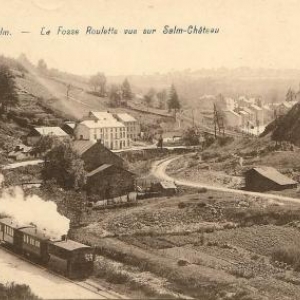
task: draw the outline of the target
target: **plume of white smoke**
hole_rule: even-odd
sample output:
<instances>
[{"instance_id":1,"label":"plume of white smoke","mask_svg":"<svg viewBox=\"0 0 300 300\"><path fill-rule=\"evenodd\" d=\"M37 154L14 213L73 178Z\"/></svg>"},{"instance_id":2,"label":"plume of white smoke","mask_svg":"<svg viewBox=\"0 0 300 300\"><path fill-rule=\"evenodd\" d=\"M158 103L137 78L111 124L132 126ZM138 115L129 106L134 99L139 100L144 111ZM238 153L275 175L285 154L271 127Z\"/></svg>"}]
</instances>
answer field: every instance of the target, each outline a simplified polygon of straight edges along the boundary
<instances>
[{"instance_id":1,"label":"plume of white smoke","mask_svg":"<svg viewBox=\"0 0 300 300\"><path fill-rule=\"evenodd\" d=\"M50 236L53 239L59 239L68 232L70 221L69 219L59 214L57 210L57 205L51 201L45 201L36 195L29 196L25 196L23 190L19 187L15 187L11 189L4 189L0 198L0 213L7 215L13 219L19 224L33 224L40 230L46 230L46 234Z\"/></svg>"},{"instance_id":2,"label":"plume of white smoke","mask_svg":"<svg viewBox=\"0 0 300 300\"><path fill-rule=\"evenodd\" d=\"M4 183L4 178L3 174L0 173L0 186L1 188Z\"/></svg>"}]
</instances>

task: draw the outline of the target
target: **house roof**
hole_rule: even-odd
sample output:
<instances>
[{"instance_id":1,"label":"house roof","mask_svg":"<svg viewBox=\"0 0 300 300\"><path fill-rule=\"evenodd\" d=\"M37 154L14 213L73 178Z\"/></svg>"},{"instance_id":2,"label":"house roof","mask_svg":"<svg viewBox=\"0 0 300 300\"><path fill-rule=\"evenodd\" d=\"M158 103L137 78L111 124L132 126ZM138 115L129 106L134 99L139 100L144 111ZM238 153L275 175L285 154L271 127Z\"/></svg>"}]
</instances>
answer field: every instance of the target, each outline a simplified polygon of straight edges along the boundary
<instances>
[{"instance_id":1,"label":"house roof","mask_svg":"<svg viewBox=\"0 0 300 300\"><path fill-rule=\"evenodd\" d=\"M121 128L119 127L125 128L125 125L115 119L105 119L101 120L97 119L99 120L86 120L81 122L80 124L82 124L86 126L86 127L90 129L105 128Z\"/></svg>"},{"instance_id":2,"label":"house roof","mask_svg":"<svg viewBox=\"0 0 300 300\"><path fill-rule=\"evenodd\" d=\"M274 182L280 185L284 185L297 184L297 182L284 175L279 172L274 168L270 167L256 167L248 171L254 170L258 173L264 177L269 179Z\"/></svg>"},{"instance_id":3,"label":"house roof","mask_svg":"<svg viewBox=\"0 0 300 300\"><path fill-rule=\"evenodd\" d=\"M66 136L67 138L68 134L59 127L36 127L33 129L41 135L44 136L48 135L61 136L61 137Z\"/></svg>"},{"instance_id":4,"label":"house roof","mask_svg":"<svg viewBox=\"0 0 300 300\"><path fill-rule=\"evenodd\" d=\"M248 115L248 113L246 111L242 110L238 112L240 113L238 114L244 115Z\"/></svg>"},{"instance_id":5,"label":"house roof","mask_svg":"<svg viewBox=\"0 0 300 300\"><path fill-rule=\"evenodd\" d=\"M114 166L116 168L127 172L131 174L133 174L133 173L129 171L115 165L109 164L104 164L100 166L94 170L88 173L87 176L90 177L100 172L104 172L103 171Z\"/></svg>"},{"instance_id":6,"label":"house roof","mask_svg":"<svg viewBox=\"0 0 300 300\"><path fill-rule=\"evenodd\" d=\"M2 218L4 219L0 219L0 223L1 223L10 227L13 228L17 229L18 228L33 227L32 225L24 224L18 222L13 219L9 218Z\"/></svg>"},{"instance_id":7,"label":"house roof","mask_svg":"<svg viewBox=\"0 0 300 300\"><path fill-rule=\"evenodd\" d=\"M268 111L272 111L269 105L267 103L265 106L264 104L262 108Z\"/></svg>"},{"instance_id":8,"label":"house roof","mask_svg":"<svg viewBox=\"0 0 300 300\"><path fill-rule=\"evenodd\" d=\"M160 185L165 189L177 189L177 187L173 182L169 181L164 181L160 182Z\"/></svg>"},{"instance_id":9,"label":"house roof","mask_svg":"<svg viewBox=\"0 0 300 300\"><path fill-rule=\"evenodd\" d=\"M132 116L127 113L118 113L117 115L119 119L123 122L136 122L137 120Z\"/></svg>"},{"instance_id":10,"label":"house roof","mask_svg":"<svg viewBox=\"0 0 300 300\"><path fill-rule=\"evenodd\" d=\"M33 237L35 237L41 240L49 240L51 238L49 234L45 231L39 230L35 227L26 227L28 228L23 228L19 230L22 231L22 232Z\"/></svg>"},{"instance_id":11,"label":"house roof","mask_svg":"<svg viewBox=\"0 0 300 300\"><path fill-rule=\"evenodd\" d=\"M104 164L100 166L99 167L92 171L87 174L88 177L92 176L109 168L113 165L110 164Z\"/></svg>"},{"instance_id":12,"label":"house roof","mask_svg":"<svg viewBox=\"0 0 300 300\"><path fill-rule=\"evenodd\" d=\"M227 110L223 112L226 113L230 113L238 117L242 117L240 115L232 110Z\"/></svg>"},{"instance_id":13,"label":"house roof","mask_svg":"<svg viewBox=\"0 0 300 300\"><path fill-rule=\"evenodd\" d=\"M262 108L254 104L252 104L251 107L252 108L255 110L260 111L262 110Z\"/></svg>"},{"instance_id":14,"label":"house roof","mask_svg":"<svg viewBox=\"0 0 300 300\"><path fill-rule=\"evenodd\" d=\"M246 107L244 107L243 110L248 113L251 114L255 113L250 109Z\"/></svg>"},{"instance_id":15,"label":"house roof","mask_svg":"<svg viewBox=\"0 0 300 300\"><path fill-rule=\"evenodd\" d=\"M96 141L86 140L76 140L72 142L72 147L74 151L81 155L84 153L96 143Z\"/></svg>"},{"instance_id":16,"label":"house roof","mask_svg":"<svg viewBox=\"0 0 300 300\"><path fill-rule=\"evenodd\" d=\"M115 119L112 114L106 111L90 111L89 114L89 116L93 116L99 120L103 121L110 120L115 120Z\"/></svg>"},{"instance_id":17,"label":"house roof","mask_svg":"<svg viewBox=\"0 0 300 300\"><path fill-rule=\"evenodd\" d=\"M68 122L64 123L65 126L69 126L71 129L75 129L76 125L74 122Z\"/></svg>"},{"instance_id":18,"label":"house roof","mask_svg":"<svg viewBox=\"0 0 300 300\"><path fill-rule=\"evenodd\" d=\"M55 246L66 249L67 251L71 251L82 248L89 248L91 247L72 240L63 240L65 241L52 242Z\"/></svg>"}]
</instances>

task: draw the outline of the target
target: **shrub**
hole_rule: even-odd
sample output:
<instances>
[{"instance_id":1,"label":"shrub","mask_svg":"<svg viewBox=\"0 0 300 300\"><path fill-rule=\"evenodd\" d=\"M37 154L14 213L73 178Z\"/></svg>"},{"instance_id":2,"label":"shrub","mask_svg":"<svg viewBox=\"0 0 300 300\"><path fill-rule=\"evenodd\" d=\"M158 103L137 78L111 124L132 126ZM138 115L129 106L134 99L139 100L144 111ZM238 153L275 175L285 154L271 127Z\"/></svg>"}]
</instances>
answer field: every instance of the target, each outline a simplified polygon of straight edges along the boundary
<instances>
[{"instance_id":1,"label":"shrub","mask_svg":"<svg viewBox=\"0 0 300 300\"><path fill-rule=\"evenodd\" d=\"M272 260L273 262L277 261L286 263L290 265L295 269L293 270L299 271L300 269L300 249L296 248L298 247L293 246L285 247L285 246L274 250L272 254Z\"/></svg>"},{"instance_id":2,"label":"shrub","mask_svg":"<svg viewBox=\"0 0 300 300\"><path fill-rule=\"evenodd\" d=\"M5 285L1 284L0 285L0 299L5 299L24 300L22 299L31 300L37 300L41 298L39 298L31 292L31 290L29 286L22 284L17 284L13 282Z\"/></svg>"}]
</instances>

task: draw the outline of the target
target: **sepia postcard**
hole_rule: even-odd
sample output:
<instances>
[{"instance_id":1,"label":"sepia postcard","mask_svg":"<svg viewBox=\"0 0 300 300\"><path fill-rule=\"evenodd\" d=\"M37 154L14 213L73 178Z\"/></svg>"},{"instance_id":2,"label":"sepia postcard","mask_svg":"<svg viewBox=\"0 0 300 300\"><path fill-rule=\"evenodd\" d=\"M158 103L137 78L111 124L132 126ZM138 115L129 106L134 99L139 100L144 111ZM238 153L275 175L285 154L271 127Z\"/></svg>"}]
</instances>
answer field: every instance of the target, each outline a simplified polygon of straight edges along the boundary
<instances>
[{"instance_id":1,"label":"sepia postcard","mask_svg":"<svg viewBox=\"0 0 300 300\"><path fill-rule=\"evenodd\" d=\"M300 300L300 63L299 18L300 2L296 0L84 0L0 0L0 300L75 299L186 299L215 300Z\"/></svg>"}]
</instances>

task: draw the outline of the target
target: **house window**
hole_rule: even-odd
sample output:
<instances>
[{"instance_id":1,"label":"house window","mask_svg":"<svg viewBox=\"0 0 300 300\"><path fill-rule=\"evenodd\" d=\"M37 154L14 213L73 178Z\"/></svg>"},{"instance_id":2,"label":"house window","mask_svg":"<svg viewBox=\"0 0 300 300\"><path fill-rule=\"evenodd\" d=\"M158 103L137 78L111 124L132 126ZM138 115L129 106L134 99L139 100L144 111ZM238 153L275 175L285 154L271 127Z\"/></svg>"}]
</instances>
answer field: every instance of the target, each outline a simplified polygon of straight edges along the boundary
<instances>
[{"instance_id":1,"label":"house window","mask_svg":"<svg viewBox=\"0 0 300 300\"><path fill-rule=\"evenodd\" d=\"M97 137L97 134L94 134L94 138L96 141Z\"/></svg>"}]
</instances>

